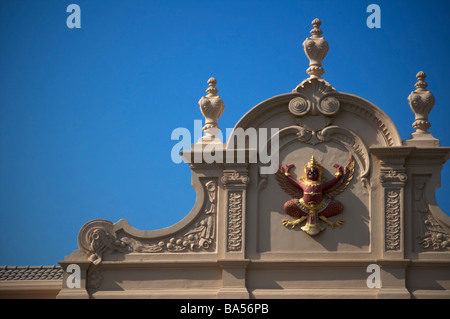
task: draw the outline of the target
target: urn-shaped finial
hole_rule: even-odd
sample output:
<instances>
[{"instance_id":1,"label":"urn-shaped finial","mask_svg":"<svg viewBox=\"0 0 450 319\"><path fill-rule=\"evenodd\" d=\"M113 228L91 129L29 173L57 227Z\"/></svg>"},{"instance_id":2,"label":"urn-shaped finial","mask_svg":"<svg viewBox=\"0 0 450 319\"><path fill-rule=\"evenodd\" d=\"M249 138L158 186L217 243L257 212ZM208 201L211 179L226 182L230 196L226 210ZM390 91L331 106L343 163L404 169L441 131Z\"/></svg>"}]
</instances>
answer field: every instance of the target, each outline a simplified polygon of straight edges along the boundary
<instances>
[{"instance_id":1,"label":"urn-shaped finial","mask_svg":"<svg viewBox=\"0 0 450 319\"><path fill-rule=\"evenodd\" d=\"M201 112L205 119L205 124L202 130L205 134L199 142L218 142L216 135L220 130L218 126L217 122L223 112L225 107L223 102L221 98L217 95L218 91L216 87L217 81L215 78L211 77L208 81L209 88L206 91L208 94L199 100L199 104Z\"/></svg>"},{"instance_id":2,"label":"urn-shaped finial","mask_svg":"<svg viewBox=\"0 0 450 319\"><path fill-rule=\"evenodd\" d=\"M415 85L416 89L409 95L408 100L410 106L415 115L415 120L412 125L416 132L417 133L425 133L432 126L428 121L428 115L432 109L434 105L435 101L434 97L432 93L426 89L428 85L425 81L426 75L424 72L421 71L417 73L416 77L418 81Z\"/></svg>"},{"instance_id":3,"label":"urn-shaped finial","mask_svg":"<svg viewBox=\"0 0 450 319\"><path fill-rule=\"evenodd\" d=\"M326 56L328 52L329 48L328 43L325 38L321 37L322 31L320 28L321 24L320 20L316 18L312 22L313 28L310 32L312 36L307 38L303 43L303 47L306 55L310 62L309 67L306 72L312 78L321 78L321 77L325 71L322 66L322 61Z\"/></svg>"}]
</instances>

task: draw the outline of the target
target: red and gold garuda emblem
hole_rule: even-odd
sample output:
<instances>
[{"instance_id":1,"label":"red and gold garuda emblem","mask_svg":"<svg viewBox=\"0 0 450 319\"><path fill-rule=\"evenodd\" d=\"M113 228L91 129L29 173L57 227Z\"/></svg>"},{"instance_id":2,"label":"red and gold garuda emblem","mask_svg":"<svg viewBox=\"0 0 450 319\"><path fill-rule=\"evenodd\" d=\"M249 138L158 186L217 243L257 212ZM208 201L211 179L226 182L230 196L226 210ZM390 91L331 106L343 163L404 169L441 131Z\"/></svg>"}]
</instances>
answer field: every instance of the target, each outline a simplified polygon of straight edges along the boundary
<instances>
[{"instance_id":1,"label":"red and gold garuda emblem","mask_svg":"<svg viewBox=\"0 0 450 319\"><path fill-rule=\"evenodd\" d=\"M281 166L275 175L276 179L283 190L293 198L284 204L284 211L289 215L297 219L293 221L289 221L285 219L282 221L284 226L294 228L305 221L307 222L301 229L310 235L316 235L326 228L321 226L320 221L325 222L328 226L341 228L345 221L332 222L328 218L339 214L343 212L344 208L343 204L333 198L346 189L353 177L355 167L355 163L351 154L349 161L345 168L337 164L332 165L336 168L335 176L332 180L326 181L323 175L323 167L312 156L310 161L304 166L304 176L297 180L291 177L290 169L296 166L287 164L285 168Z\"/></svg>"}]
</instances>

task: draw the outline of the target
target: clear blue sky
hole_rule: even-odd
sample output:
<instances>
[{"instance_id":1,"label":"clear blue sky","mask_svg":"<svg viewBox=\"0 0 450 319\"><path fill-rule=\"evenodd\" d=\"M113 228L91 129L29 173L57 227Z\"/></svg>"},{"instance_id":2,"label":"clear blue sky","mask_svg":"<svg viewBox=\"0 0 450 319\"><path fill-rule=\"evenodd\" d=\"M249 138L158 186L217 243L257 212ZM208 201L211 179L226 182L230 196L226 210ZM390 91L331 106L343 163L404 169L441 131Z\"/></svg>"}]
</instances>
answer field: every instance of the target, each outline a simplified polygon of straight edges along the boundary
<instances>
[{"instance_id":1,"label":"clear blue sky","mask_svg":"<svg viewBox=\"0 0 450 319\"><path fill-rule=\"evenodd\" d=\"M173 164L170 151L177 142L171 140L171 132L178 127L193 129L194 121L202 119L197 102L205 93L208 78L214 76L218 81L217 88L227 107L219 123L222 128L230 128L254 105L275 95L289 92L307 76L305 71L309 63L300 45L309 34L312 20L317 17L322 20L323 35L329 43L330 50L324 62L325 77L337 90L360 96L376 104L394 120L403 139L410 135L414 118L406 99L414 88L416 72L423 70L428 76L426 80L437 101L429 119L432 125L430 131L445 146L450 146L449 112L450 32L450 1L366 1L360 0L348 1L130 1L35 0L31 1L0 1L0 171L0 211L2 230L0 234L0 265L53 265L77 248L77 233L87 221L100 218L116 222L123 217L138 229L148 230L164 228L181 220L191 209L196 196L190 185L190 170L187 164ZM450 162L443 169L441 188L437 193L438 202L444 211L450 213ZM81 29L70 29L66 27L67 5L75 3L81 7ZM366 8L371 2L381 6L381 29L368 29Z\"/></svg>"}]
</instances>

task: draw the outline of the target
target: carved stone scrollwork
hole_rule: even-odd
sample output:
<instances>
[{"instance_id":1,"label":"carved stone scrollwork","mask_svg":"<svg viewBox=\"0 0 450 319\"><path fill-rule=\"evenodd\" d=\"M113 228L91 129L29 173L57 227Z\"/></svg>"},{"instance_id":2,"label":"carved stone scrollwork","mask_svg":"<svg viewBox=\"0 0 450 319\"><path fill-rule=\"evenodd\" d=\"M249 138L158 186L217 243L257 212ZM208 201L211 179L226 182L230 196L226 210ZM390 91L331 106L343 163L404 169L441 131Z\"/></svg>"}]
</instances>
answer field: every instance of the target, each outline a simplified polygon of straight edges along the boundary
<instances>
[{"instance_id":1,"label":"carved stone scrollwork","mask_svg":"<svg viewBox=\"0 0 450 319\"><path fill-rule=\"evenodd\" d=\"M160 239L156 241L151 239L138 239L124 232L119 234L114 231L114 224L105 220L95 220L88 223L80 231L78 240L80 249L86 253L90 261L95 265L100 264L106 251L127 253L131 252L142 253L155 253L174 252L197 251L207 251L212 247L215 239L215 226L217 207L217 181L208 181L205 185L208 195L208 201L205 208L203 216L196 222L192 228L166 239Z\"/></svg>"},{"instance_id":2,"label":"carved stone scrollwork","mask_svg":"<svg viewBox=\"0 0 450 319\"><path fill-rule=\"evenodd\" d=\"M250 182L250 178L246 175L242 175L242 174L234 170L224 170L223 176L221 178L222 183L226 185L227 184L247 184Z\"/></svg>"},{"instance_id":3,"label":"carved stone scrollwork","mask_svg":"<svg viewBox=\"0 0 450 319\"><path fill-rule=\"evenodd\" d=\"M385 247L386 251L395 251L400 249L400 190L396 189L386 190L385 206Z\"/></svg>"},{"instance_id":4,"label":"carved stone scrollwork","mask_svg":"<svg viewBox=\"0 0 450 319\"><path fill-rule=\"evenodd\" d=\"M419 242L421 246L425 249L432 248L437 251L440 250L450 250L450 234L432 217L431 213L428 213L424 221L425 231L423 236L419 237Z\"/></svg>"},{"instance_id":5,"label":"carved stone scrollwork","mask_svg":"<svg viewBox=\"0 0 450 319\"><path fill-rule=\"evenodd\" d=\"M242 224L243 196L242 191L230 191L228 194L228 227L227 250L230 251L240 251L242 248Z\"/></svg>"},{"instance_id":6,"label":"carved stone scrollwork","mask_svg":"<svg viewBox=\"0 0 450 319\"><path fill-rule=\"evenodd\" d=\"M323 115L332 116L336 114L339 110L340 106L340 103L338 99L332 96L324 96L319 102L318 106L319 112L323 114Z\"/></svg>"},{"instance_id":7,"label":"carved stone scrollwork","mask_svg":"<svg viewBox=\"0 0 450 319\"><path fill-rule=\"evenodd\" d=\"M196 223L193 228L183 234L183 235L171 237L170 239L162 239L156 243L148 244L131 237L124 236L120 239L129 246L131 251L142 253L178 252L204 250L208 250L211 246L215 237L215 218L217 207L217 183L214 181L210 181L205 184L205 186L208 192L208 199L209 199L204 212L206 216Z\"/></svg>"},{"instance_id":8,"label":"carved stone scrollwork","mask_svg":"<svg viewBox=\"0 0 450 319\"><path fill-rule=\"evenodd\" d=\"M303 116L307 114L310 110L311 108L305 98L301 97L294 97L289 103L289 108L290 112L296 116Z\"/></svg>"},{"instance_id":9,"label":"carved stone scrollwork","mask_svg":"<svg viewBox=\"0 0 450 319\"><path fill-rule=\"evenodd\" d=\"M397 172L396 170L391 169L387 170L381 171L379 178L381 183L394 182L406 183L407 179L407 175L406 174L401 172Z\"/></svg>"},{"instance_id":10,"label":"carved stone scrollwork","mask_svg":"<svg viewBox=\"0 0 450 319\"><path fill-rule=\"evenodd\" d=\"M428 179L426 176L414 176L414 213L416 214L419 231L416 238L420 247L425 250L432 249L436 251L450 250L450 232L440 225L430 212L428 203L425 197L425 190Z\"/></svg>"},{"instance_id":11,"label":"carved stone scrollwork","mask_svg":"<svg viewBox=\"0 0 450 319\"><path fill-rule=\"evenodd\" d=\"M93 220L85 225L80 231L78 239L79 247L87 253L89 259L94 265L98 265L102 260L103 254L106 250L119 251L125 251L128 249L126 243L117 238L113 230L113 225L111 222L104 220Z\"/></svg>"},{"instance_id":12,"label":"carved stone scrollwork","mask_svg":"<svg viewBox=\"0 0 450 319\"><path fill-rule=\"evenodd\" d=\"M402 196L402 190L407 180L407 176L404 172L390 168L382 168L379 177L380 182L385 189L385 221L384 225L385 229L385 251L400 251L401 236Z\"/></svg>"},{"instance_id":13,"label":"carved stone scrollwork","mask_svg":"<svg viewBox=\"0 0 450 319\"><path fill-rule=\"evenodd\" d=\"M300 126L289 126L279 131L280 138L290 134L295 134L299 141L313 145L325 142L334 142L344 147L355 155L360 165L360 177L364 186L368 186L368 178L370 170L370 161L368 148L359 136L350 130L335 126L329 126L319 131L312 131Z\"/></svg>"},{"instance_id":14,"label":"carved stone scrollwork","mask_svg":"<svg viewBox=\"0 0 450 319\"><path fill-rule=\"evenodd\" d=\"M243 221L245 189L250 181L250 178L244 173L233 170L224 170L221 180L227 189L227 252L238 252L243 250ZM262 187L263 183L258 186Z\"/></svg>"},{"instance_id":15,"label":"carved stone scrollwork","mask_svg":"<svg viewBox=\"0 0 450 319\"><path fill-rule=\"evenodd\" d=\"M300 95L291 100L288 106L291 113L297 117L301 117L309 114L315 116L315 115L334 116L340 110L340 102L333 94L337 93L329 83L322 79L305 79L296 89L292 90Z\"/></svg>"}]
</instances>

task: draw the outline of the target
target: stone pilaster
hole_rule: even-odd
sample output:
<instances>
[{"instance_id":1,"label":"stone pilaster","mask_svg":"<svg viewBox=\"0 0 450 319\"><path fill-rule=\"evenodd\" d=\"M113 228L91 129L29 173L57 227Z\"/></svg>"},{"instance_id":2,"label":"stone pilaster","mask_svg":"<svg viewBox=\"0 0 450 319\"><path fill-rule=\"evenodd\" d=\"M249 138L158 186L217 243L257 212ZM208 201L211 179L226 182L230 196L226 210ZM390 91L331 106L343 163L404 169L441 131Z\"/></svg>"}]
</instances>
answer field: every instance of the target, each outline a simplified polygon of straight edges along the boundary
<instances>
[{"instance_id":1,"label":"stone pilaster","mask_svg":"<svg viewBox=\"0 0 450 319\"><path fill-rule=\"evenodd\" d=\"M230 258L244 258L245 252L245 223L246 201L246 188L250 180L247 174L247 170L237 169L229 169L223 171L221 181L225 189L226 207L226 222L223 224L226 225L225 237L226 239L226 246L225 257L230 256Z\"/></svg>"},{"instance_id":2,"label":"stone pilaster","mask_svg":"<svg viewBox=\"0 0 450 319\"><path fill-rule=\"evenodd\" d=\"M248 173L246 168L240 166L224 170L221 179L225 192L225 199L226 199L224 219L222 219L222 225L224 225L224 244L223 258L218 261L222 269L222 286L218 294L218 298L248 298L249 294L246 285L246 269L248 262L245 258L245 240L246 208L246 190L250 180Z\"/></svg>"},{"instance_id":3,"label":"stone pilaster","mask_svg":"<svg viewBox=\"0 0 450 319\"><path fill-rule=\"evenodd\" d=\"M406 272L407 262L405 259L405 186L408 181L408 177L406 169L406 160L413 148L401 147L371 148L371 152L379 161L379 170L378 174L381 187L380 193L382 202L382 209L380 213L382 214L381 223L382 242L380 246L381 250L379 254L381 258L377 260L377 264L381 267L381 288L377 296L379 298L410 298L410 294L406 288Z\"/></svg>"},{"instance_id":4,"label":"stone pilaster","mask_svg":"<svg viewBox=\"0 0 450 319\"><path fill-rule=\"evenodd\" d=\"M383 259L404 259L404 243L405 239L404 230L404 189L408 179L405 165L407 156L411 153L411 148L401 147L390 147L388 148L371 148L371 153L379 159L379 179L382 189L383 212L382 223L383 242L382 255Z\"/></svg>"}]
</instances>

